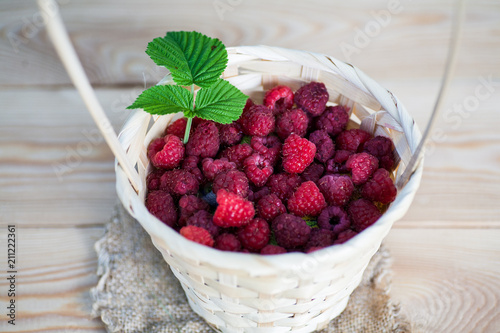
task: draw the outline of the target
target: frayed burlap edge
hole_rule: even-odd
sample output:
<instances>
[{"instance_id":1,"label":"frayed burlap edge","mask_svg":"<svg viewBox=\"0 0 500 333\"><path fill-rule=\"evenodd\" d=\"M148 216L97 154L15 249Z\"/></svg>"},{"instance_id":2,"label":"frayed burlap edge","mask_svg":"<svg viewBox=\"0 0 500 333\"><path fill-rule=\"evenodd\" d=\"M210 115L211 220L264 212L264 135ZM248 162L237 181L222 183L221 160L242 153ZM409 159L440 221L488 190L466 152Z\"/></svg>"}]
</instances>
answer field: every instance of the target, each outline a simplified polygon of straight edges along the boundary
<instances>
[{"instance_id":1,"label":"frayed burlap edge","mask_svg":"<svg viewBox=\"0 0 500 333\"><path fill-rule=\"evenodd\" d=\"M160 254L153 245L150 238L140 225L118 204L110 223L106 224L106 234L94 245L98 256L98 267L97 274L100 278L97 285L91 291L94 300L92 316L101 318L108 332L134 333L139 332L214 332L205 322L190 309L181 286L172 273ZM333 320L319 333L339 332L343 333L354 332L376 333L380 332L403 333L411 332L411 326L402 313L400 307L391 301L389 294L391 282L391 256L383 245L372 259L366 270L361 283L351 296L348 306L342 314Z\"/></svg>"}]
</instances>

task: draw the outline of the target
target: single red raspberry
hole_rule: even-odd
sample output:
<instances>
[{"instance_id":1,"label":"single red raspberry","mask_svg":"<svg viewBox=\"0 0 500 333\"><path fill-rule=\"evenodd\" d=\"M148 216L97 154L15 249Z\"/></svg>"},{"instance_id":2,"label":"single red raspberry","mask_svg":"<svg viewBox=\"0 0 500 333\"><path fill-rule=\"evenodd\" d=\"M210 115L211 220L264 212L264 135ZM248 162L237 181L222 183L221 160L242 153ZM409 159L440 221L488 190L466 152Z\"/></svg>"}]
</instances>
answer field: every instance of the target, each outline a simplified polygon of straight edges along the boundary
<instances>
[{"instance_id":1,"label":"single red raspberry","mask_svg":"<svg viewBox=\"0 0 500 333\"><path fill-rule=\"evenodd\" d=\"M214 243L213 239L208 231L200 227L192 226L185 226L180 229L180 234L184 237L190 240L206 246L212 247Z\"/></svg>"},{"instance_id":2,"label":"single red raspberry","mask_svg":"<svg viewBox=\"0 0 500 333\"><path fill-rule=\"evenodd\" d=\"M243 113L248 111L250 108L251 107L255 104L254 103L250 98L248 98L244 107L243 112Z\"/></svg>"},{"instance_id":3,"label":"single red raspberry","mask_svg":"<svg viewBox=\"0 0 500 333\"><path fill-rule=\"evenodd\" d=\"M341 207L348 203L353 193L355 188L353 182L349 176L336 174L328 175L321 178L318 183L318 187L325 197L329 205L333 205Z\"/></svg>"},{"instance_id":4,"label":"single red raspberry","mask_svg":"<svg viewBox=\"0 0 500 333\"><path fill-rule=\"evenodd\" d=\"M297 106L308 112L314 116L318 116L324 112L327 103L329 99L329 95L325 85L319 82L310 82L302 87L295 93L294 100Z\"/></svg>"},{"instance_id":5,"label":"single red raspberry","mask_svg":"<svg viewBox=\"0 0 500 333\"><path fill-rule=\"evenodd\" d=\"M262 187L267 181L269 177L273 172L273 168L271 165L270 161L265 158L257 153L253 153L250 157L246 158L243 164L244 171L247 177L254 185L258 187Z\"/></svg>"},{"instance_id":6,"label":"single red raspberry","mask_svg":"<svg viewBox=\"0 0 500 333\"><path fill-rule=\"evenodd\" d=\"M204 175L208 181L213 181L218 174L224 171L233 170L231 169L236 169L236 165L234 162L230 162L225 158L217 159L215 160L211 158L206 158L202 160L202 169Z\"/></svg>"},{"instance_id":7,"label":"single red raspberry","mask_svg":"<svg viewBox=\"0 0 500 333\"><path fill-rule=\"evenodd\" d=\"M287 250L284 248L280 246L271 244L267 244L264 248L261 249L260 254L263 255L275 255L280 254L287 253Z\"/></svg>"},{"instance_id":8,"label":"single red raspberry","mask_svg":"<svg viewBox=\"0 0 500 333\"><path fill-rule=\"evenodd\" d=\"M224 251L235 252L239 252L241 249L241 243L239 239L233 234L229 233L222 233L222 234L218 236L215 240L215 245L213 246L217 249Z\"/></svg>"},{"instance_id":9,"label":"single red raspberry","mask_svg":"<svg viewBox=\"0 0 500 333\"><path fill-rule=\"evenodd\" d=\"M199 184L203 184L205 182L205 178L203 174L198 165L200 160L200 156L194 156L190 155L192 156L187 156L185 157L183 162L182 163L182 169L189 171L195 177Z\"/></svg>"},{"instance_id":10,"label":"single red raspberry","mask_svg":"<svg viewBox=\"0 0 500 333\"><path fill-rule=\"evenodd\" d=\"M148 191L158 190L160 187L161 181L161 177L165 171L166 170L157 169L155 168L150 172L146 178L146 184Z\"/></svg>"},{"instance_id":11,"label":"single red raspberry","mask_svg":"<svg viewBox=\"0 0 500 333\"><path fill-rule=\"evenodd\" d=\"M289 214L283 214L274 219L271 226L278 245L283 247L289 250L298 248L306 244L310 238L311 228L304 220L299 217Z\"/></svg>"},{"instance_id":12,"label":"single red raspberry","mask_svg":"<svg viewBox=\"0 0 500 333\"><path fill-rule=\"evenodd\" d=\"M343 231L350 228L351 222L346 212L342 208L335 206L329 206L322 211L318 218L317 222L319 228L333 231L336 236Z\"/></svg>"},{"instance_id":13,"label":"single red raspberry","mask_svg":"<svg viewBox=\"0 0 500 333\"><path fill-rule=\"evenodd\" d=\"M149 212L156 217L161 221L170 227L174 227L177 220L177 214L173 198L169 193L161 190L157 190L148 193L145 204Z\"/></svg>"},{"instance_id":14,"label":"single red raspberry","mask_svg":"<svg viewBox=\"0 0 500 333\"><path fill-rule=\"evenodd\" d=\"M247 200L254 202L257 202L262 198L270 193L270 191L268 187L266 186L263 187L258 189L252 190L249 191L249 196L248 194Z\"/></svg>"},{"instance_id":15,"label":"single red raspberry","mask_svg":"<svg viewBox=\"0 0 500 333\"><path fill-rule=\"evenodd\" d=\"M215 224L222 227L241 227L249 223L255 215L254 205L240 196L231 192L229 192L221 188L217 193L217 201L218 205L213 218Z\"/></svg>"},{"instance_id":16,"label":"single red raspberry","mask_svg":"<svg viewBox=\"0 0 500 333\"><path fill-rule=\"evenodd\" d=\"M170 125L166 128L165 133L166 135L171 134L175 135L181 139L183 139L185 134L185 131L187 123L187 119L183 117L184 118L180 118L173 122L169 124Z\"/></svg>"},{"instance_id":17,"label":"single red raspberry","mask_svg":"<svg viewBox=\"0 0 500 333\"><path fill-rule=\"evenodd\" d=\"M329 134L323 130L319 130L312 132L309 136L309 141L315 144L316 148L316 153L315 158L320 162L324 163L333 157L335 153L335 145Z\"/></svg>"},{"instance_id":18,"label":"single red raspberry","mask_svg":"<svg viewBox=\"0 0 500 333\"><path fill-rule=\"evenodd\" d=\"M394 144L391 139L383 136L376 136L365 143L363 147L363 151L368 153L376 157L379 161L379 166L389 171L392 171L395 165L394 150Z\"/></svg>"},{"instance_id":19,"label":"single red raspberry","mask_svg":"<svg viewBox=\"0 0 500 333\"><path fill-rule=\"evenodd\" d=\"M292 90L287 86L279 85L281 86L276 86L266 92L264 98L264 105L274 112L274 114L277 114L293 107L294 101L294 95Z\"/></svg>"},{"instance_id":20,"label":"single red raspberry","mask_svg":"<svg viewBox=\"0 0 500 333\"><path fill-rule=\"evenodd\" d=\"M253 150L250 144L244 143L246 144L238 144L227 148L221 153L221 157L226 158L231 162L233 162L236 164L237 168L242 168L243 164L243 161L253 153Z\"/></svg>"},{"instance_id":21,"label":"single red raspberry","mask_svg":"<svg viewBox=\"0 0 500 333\"><path fill-rule=\"evenodd\" d=\"M307 167L301 175L301 179L305 182L306 181L312 181L316 184L322 176L325 170L324 166L322 164L313 162Z\"/></svg>"},{"instance_id":22,"label":"single red raspberry","mask_svg":"<svg viewBox=\"0 0 500 333\"><path fill-rule=\"evenodd\" d=\"M396 197L397 193L397 189L393 181L390 177L390 173L386 169L380 168L375 171L371 179L364 184L362 188L362 196L373 201L379 202L383 204L388 204L394 201Z\"/></svg>"},{"instance_id":23,"label":"single red raspberry","mask_svg":"<svg viewBox=\"0 0 500 333\"><path fill-rule=\"evenodd\" d=\"M377 169L378 167L378 162L377 158L367 153L359 153L350 156L345 165L352 173L352 179L353 183L357 185L364 184Z\"/></svg>"},{"instance_id":24,"label":"single red raspberry","mask_svg":"<svg viewBox=\"0 0 500 333\"><path fill-rule=\"evenodd\" d=\"M357 235L358 233L353 230L349 229L347 229L339 234L333 244L336 245L342 244L346 242Z\"/></svg>"},{"instance_id":25,"label":"single red raspberry","mask_svg":"<svg viewBox=\"0 0 500 333\"><path fill-rule=\"evenodd\" d=\"M231 146L236 144L240 142L243 137L243 133L242 128L240 124L236 122L231 122L233 123L227 124L219 125L219 129L220 139L222 145Z\"/></svg>"},{"instance_id":26,"label":"single red raspberry","mask_svg":"<svg viewBox=\"0 0 500 333\"><path fill-rule=\"evenodd\" d=\"M249 184L248 179L245 174L241 171L237 170L229 170L219 173L215 178L213 184L212 190L214 194L218 194L219 190L223 189L238 195L244 198L248 196L249 190Z\"/></svg>"},{"instance_id":27,"label":"single red raspberry","mask_svg":"<svg viewBox=\"0 0 500 333\"><path fill-rule=\"evenodd\" d=\"M268 221L271 221L278 216L287 212L285 205L281 201L276 194L272 193L265 196L258 200L257 205L257 212L260 217Z\"/></svg>"},{"instance_id":28,"label":"single red raspberry","mask_svg":"<svg viewBox=\"0 0 500 333\"><path fill-rule=\"evenodd\" d=\"M346 128L349 121L349 115L346 109L341 105L333 106L326 107L325 112L317 119L316 124L316 129L325 130L329 135L334 136L338 135Z\"/></svg>"},{"instance_id":29,"label":"single red raspberry","mask_svg":"<svg viewBox=\"0 0 500 333\"><path fill-rule=\"evenodd\" d=\"M164 137L153 140L148 147L148 157L152 164L157 168L169 170L178 167L180 163L184 157L185 149L183 144L179 138L180 137L170 134Z\"/></svg>"},{"instance_id":30,"label":"single red raspberry","mask_svg":"<svg viewBox=\"0 0 500 333\"><path fill-rule=\"evenodd\" d=\"M358 152L362 151L363 144L371 138L371 135L367 132L360 129L351 129L342 132L338 135L336 141L337 149L342 150L347 150L353 152Z\"/></svg>"},{"instance_id":31,"label":"single red raspberry","mask_svg":"<svg viewBox=\"0 0 500 333\"><path fill-rule=\"evenodd\" d=\"M311 232L309 240L306 244L304 248L306 253L309 253L316 250L327 247L333 244L335 237L335 233L331 230L316 228L311 228Z\"/></svg>"},{"instance_id":32,"label":"single red raspberry","mask_svg":"<svg viewBox=\"0 0 500 333\"><path fill-rule=\"evenodd\" d=\"M190 136L189 140L186 146L186 153L189 155L199 156L202 158L209 157L213 157L217 155L220 145L219 131L217 127L213 121L205 121L197 126L194 131Z\"/></svg>"},{"instance_id":33,"label":"single red raspberry","mask_svg":"<svg viewBox=\"0 0 500 333\"><path fill-rule=\"evenodd\" d=\"M205 210L199 210L199 211L195 213L190 217L186 220L186 225L192 225L206 229L210 233L212 237L216 237L219 233L220 229L220 227L214 224L212 214Z\"/></svg>"},{"instance_id":34,"label":"single red raspberry","mask_svg":"<svg viewBox=\"0 0 500 333\"><path fill-rule=\"evenodd\" d=\"M250 144L254 152L256 152L270 161L270 162L273 167L276 165L281 153L282 145L278 137L270 135L266 137L256 136L252 136Z\"/></svg>"},{"instance_id":35,"label":"single red raspberry","mask_svg":"<svg viewBox=\"0 0 500 333\"><path fill-rule=\"evenodd\" d=\"M285 201L291 196L299 185L300 185L301 181L300 177L296 174L280 173L282 174L274 174L269 177L267 184L271 193L275 193L281 201Z\"/></svg>"},{"instance_id":36,"label":"single red raspberry","mask_svg":"<svg viewBox=\"0 0 500 333\"><path fill-rule=\"evenodd\" d=\"M335 173L348 173L349 171L345 165L345 163L348 159L353 153L353 152L345 150L337 150L334 155L332 159L329 159L326 163L326 173L330 174Z\"/></svg>"},{"instance_id":37,"label":"single red raspberry","mask_svg":"<svg viewBox=\"0 0 500 333\"><path fill-rule=\"evenodd\" d=\"M274 130L275 126L275 117L270 109L263 105L254 105L248 109L248 111L243 113L239 120L245 134L250 135L266 136Z\"/></svg>"},{"instance_id":38,"label":"single red raspberry","mask_svg":"<svg viewBox=\"0 0 500 333\"><path fill-rule=\"evenodd\" d=\"M316 153L316 146L310 141L295 134L291 134L285 141L284 143L282 152L283 156L283 168L286 172L291 173L302 173L308 165L309 166L313 161Z\"/></svg>"},{"instance_id":39,"label":"single red raspberry","mask_svg":"<svg viewBox=\"0 0 500 333\"><path fill-rule=\"evenodd\" d=\"M189 172L189 171L181 169L173 169L175 170L166 171L161 179L160 189L167 191L171 194L181 196L187 194L196 194L199 188L199 184L194 175Z\"/></svg>"},{"instance_id":40,"label":"single red raspberry","mask_svg":"<svg viewBox=\"0 0 500 333\"><path fill-rule=\"evenodd\" d=\"M348 208L348 213L351 219L352 225L355 231L360 232L375 223L381 215L379 209L370 201L366 199L362 198L352 202Z\"/></svg>"},{"instance_id":41,"label":"single red raspberry","mask_svg":"<svg viewBox=\"0 0 500 333\"><path fill-rule=\"evenodd\" d=\"M178 222L178 226L185 226L187 219L194 215L197 212L202 210L207 211L209 210L209 204L200 198L193 195L183 195L179 200L179 206L180 214Z\"/></svg>"},{"instance_id":42,"label":"single red raspberry","mask_svg":"<svg viewBox=\"0 0 500 333\"><path fill-rule=\"evenodd\" d=\"M306 216L318 216L321 212L326 206L326 202L324 197L314 182L308 181L301 184L293 194L288 201L288 210L292 213L296 215L301 217Z\"/></svg>"},{"instance_id":43,"label":"single red raspberry","mask_svg":"<svg viewBox=\"0 0 500 333\"><path fill-rule=\"evenodd\" d=\"M258 218L254 218L250 223L238 230L238 237L243 247L253 252L257 252L267 245L269 241L271 232L268 223L264 219Z\"/></svg>"},{"instance_id":44,"label":"single red raspberry","mask_svg":"<svg viewBox=\"0 0 500 333\"><path fill-rule=\"evenodd\" d=\"M278 116L276 123L276 134L284 141L292 132L302 137L306 134L309 120L306 113L302 109L298 108L284 111L281 115Z\"/></svg>"}]
</instances>

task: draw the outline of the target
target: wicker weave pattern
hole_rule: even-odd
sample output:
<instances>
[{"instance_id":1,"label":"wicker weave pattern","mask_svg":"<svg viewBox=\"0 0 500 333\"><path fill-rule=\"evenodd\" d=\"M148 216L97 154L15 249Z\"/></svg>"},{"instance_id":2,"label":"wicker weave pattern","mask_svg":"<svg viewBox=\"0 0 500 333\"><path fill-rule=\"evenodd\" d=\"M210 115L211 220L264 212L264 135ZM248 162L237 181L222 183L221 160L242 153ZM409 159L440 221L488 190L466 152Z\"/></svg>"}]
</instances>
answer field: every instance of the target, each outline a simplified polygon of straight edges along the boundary
<instances>
[{"instance_id":1,"label":"wicker weave pattern","mask_svg":"<svg viewBox=\"0 0 500 333\"><path fill-rule=\"evenodd\" d=\"M395 221L401 218L407 210L420 183L422 168L421 164L405 187L400 192L385 214L372 226L347 243L316 251L310 254L293 253L277 256L264 256L235 253L224 253L186 240L148 213L144 205L145 187L143 183L139 193L135 193L121 168L117 164L117 192L124 206L144 227L182 285L193 310L215 328L223 332L311 332L321 328L343 311L350 295L360 282L364 269ZM286 84L295 89L312 80L324 82L330 94L330 102L347 106L352 114L350 126L362 128L375 134L390 136L394 141L401 161L395 178L401 174L421 136L418 128L397 98L355 67L324 55L285 49L261 46L229 48L229 65L223 76L256 100L261 100L264 90L277 84ZM128 156L135 164L143 181L149 168L145 150L150 141L161 134L173 116L153 117L139 110L127 122L120 135L123 146L128 149ZM151 118L154 123L149 127Z\"/></svg>"}]
</instances>

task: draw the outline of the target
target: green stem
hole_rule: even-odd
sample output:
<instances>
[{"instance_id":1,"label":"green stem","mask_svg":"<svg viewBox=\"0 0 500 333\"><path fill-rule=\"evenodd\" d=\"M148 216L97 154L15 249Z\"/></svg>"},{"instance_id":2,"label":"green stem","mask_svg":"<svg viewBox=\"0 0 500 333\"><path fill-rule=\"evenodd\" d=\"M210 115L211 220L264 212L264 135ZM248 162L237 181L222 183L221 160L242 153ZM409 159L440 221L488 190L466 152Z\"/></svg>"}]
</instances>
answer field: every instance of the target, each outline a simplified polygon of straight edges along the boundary
<instances>
[{"instance_id":1,"label":"green stem","mask_svg":"<svg viewBox=\"0 0 500 333\"><path fill-rule=\"evenodd\" d=\"M184 138L184 144L188 144L186 143L188 142L193 118L187 118L187 122L186 127ZM194 84L192 84L191 87L191 93L193 96L193 100L192 111L194 112L195 107L194 92Z\"/></svg>"}]
</instances>

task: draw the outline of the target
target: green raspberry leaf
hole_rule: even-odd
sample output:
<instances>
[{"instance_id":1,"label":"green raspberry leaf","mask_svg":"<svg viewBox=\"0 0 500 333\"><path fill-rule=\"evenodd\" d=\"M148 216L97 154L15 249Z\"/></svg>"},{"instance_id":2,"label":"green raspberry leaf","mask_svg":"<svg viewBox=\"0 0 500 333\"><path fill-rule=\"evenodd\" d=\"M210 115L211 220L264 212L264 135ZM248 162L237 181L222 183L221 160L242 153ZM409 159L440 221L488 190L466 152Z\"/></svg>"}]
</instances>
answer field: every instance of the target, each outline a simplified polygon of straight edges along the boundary
<instances>
[{"instance_id":1,"label":"green raspberry leaf","mask_svg":"<svg viewBox=\"0 0 500 333\"><path fill-rule=\"evenodd\" d=\"M194 112L199 117L205 119L214 121L223 124L228 124L238 119L241 115L244 107L249 96L247 96L229 82L222 79L218 79L215 84L208 88L200 89L196 97L196 104Z\"/></svg>"},{"instance_id":2,"label":"green raspberry leaf","mask_svg":"<svg viewBox=\"0 0 500 333\"><path fill-rule=\"evenodd\" d=\"M194 84L203 88L207 88L214 84L227 66L228 56L225 46L220 40L206 36L198 32L176 31L166 33L165 37L156 38L148 44L146 52L157 65L164 66L171 72L173 80L179 85L188 86Z\"/></svg>"},{"instance_id":3,"label":"green raspberry leaf","mask_svg":"<svg viewBox=\"0 0 500 333\"><path fill-rule=\"evenodd\" d=\"M137 98L132 105L126 108L129 109L136 109L141 108L148 113L161 115L181 112L188 113L192 110L193 104L193 95L186 89L180 86L164 85L156 85L142 92Z\"/></svg>"}]
</instances>

